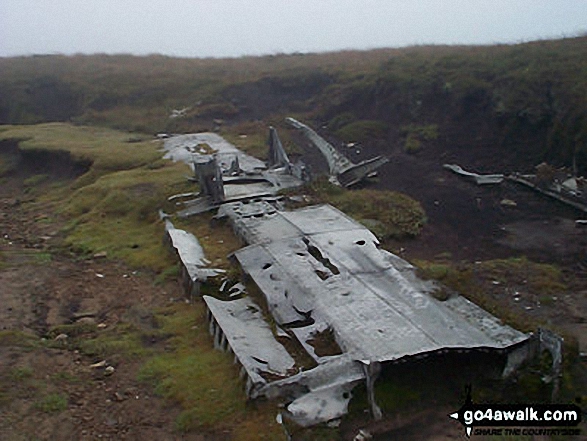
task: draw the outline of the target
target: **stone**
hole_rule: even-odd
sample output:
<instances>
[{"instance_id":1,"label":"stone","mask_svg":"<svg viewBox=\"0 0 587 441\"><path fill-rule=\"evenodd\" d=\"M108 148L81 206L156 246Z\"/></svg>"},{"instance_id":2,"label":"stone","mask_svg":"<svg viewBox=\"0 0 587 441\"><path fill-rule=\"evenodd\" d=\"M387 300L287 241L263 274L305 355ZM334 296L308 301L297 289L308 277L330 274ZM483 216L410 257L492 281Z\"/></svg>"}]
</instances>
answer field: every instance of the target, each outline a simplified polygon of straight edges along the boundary
<instances>
[{"instance_id":1,"label":"stone","mask_svg":"<svg viewBox=\"0 0 587 441\"><path fill-rule=\"evenodd\" d=\"M514 201L510 199L502 199L500 203L502 206L507 207L517 207L518 204Z\"/></svg>"}]
</instances>

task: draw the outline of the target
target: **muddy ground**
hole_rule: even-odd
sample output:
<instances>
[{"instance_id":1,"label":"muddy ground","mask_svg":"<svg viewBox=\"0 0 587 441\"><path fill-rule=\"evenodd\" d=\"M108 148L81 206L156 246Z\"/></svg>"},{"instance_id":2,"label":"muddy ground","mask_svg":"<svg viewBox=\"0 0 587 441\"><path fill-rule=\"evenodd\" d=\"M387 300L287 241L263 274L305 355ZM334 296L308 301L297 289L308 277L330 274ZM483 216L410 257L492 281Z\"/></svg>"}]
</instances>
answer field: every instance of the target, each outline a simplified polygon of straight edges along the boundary
<instances>
[{"instance_id":1,"label":"muddy ground","mask_svg":"<svg viewBox=\"0 0 587 441\"><path fill-rule=\"evenodd\" d=\"M175 283L155 286L153 274L130 269L123 264L99 257L80 260L61 249L60 225L55 216L41 205L34 208L26 201L32 198L23 191L21 175L1 181L0 191L0 440L94 440L98 439L159 440L204 440L203 435L193 434L182 435L174 431L174 422L179 410L153 394L152 388L137 380L139 362L129 357L107 360L82 354L68 346L66 337L48 333L55 326L76 323L92 324L105 331L122 321L139 323L149 319L148 311L182 297L180 289ZM107 362L104 366L90 367L103 361ZM106 371L107 365L114 368L113 374Z\"/></svg>"},{"instance_id":2,"label":"muddy ground","mask_svg":"<svg viewBox=\"0 0 587 441\"><path fill-rule=\"evenodd\" d=\"M178 410L155 395L149 386L137 381L138 362L128 359L104 360L116 370L108 376L103 367L89 367L102 360L60 346L60 338L47 332L55 326L83 321L107 329L122 321L148 319L148 311L181 298L181 288L177 284L154 285L154 274L132 270L120 263L98 256L83 260L62 250L59 219L40 205L32 206L22 184L23 175L3 180L0 192L0 331L20 331L39 342L37 346L0 344L0 440L128 439L187 440L211 439L198 433L180 434L173 429ZM505 286L481 279L488 293L503 307L561 327L579 339L583 348L587 348L587 230L576 229L573 220L587 216L511 184L494 187L477 187L441 168L441 158L412 155L396 152L372 185L404 192L422 202L429 221L417 239L389 242L389 247L408 259L434 260L438 258L469 262L523 255L536 261L554 263L562 268L569 290L559 294L553 302L544 305L521 281L519 286ZM344 439L352 439L360 427L366 427L380 439L425 440L463 439L464 433L459 424L447 418L446 414L454 409L427 409L411 416L388 416L380 423L370 422L368 417L346 423L343 427ZM69 397L63 409L54 413L47 399L61 393ZM352 159L363 159L379 152L364 149ZM516 207L504 205L503 199L515 201Z\"/></svg>"}]
</instances>

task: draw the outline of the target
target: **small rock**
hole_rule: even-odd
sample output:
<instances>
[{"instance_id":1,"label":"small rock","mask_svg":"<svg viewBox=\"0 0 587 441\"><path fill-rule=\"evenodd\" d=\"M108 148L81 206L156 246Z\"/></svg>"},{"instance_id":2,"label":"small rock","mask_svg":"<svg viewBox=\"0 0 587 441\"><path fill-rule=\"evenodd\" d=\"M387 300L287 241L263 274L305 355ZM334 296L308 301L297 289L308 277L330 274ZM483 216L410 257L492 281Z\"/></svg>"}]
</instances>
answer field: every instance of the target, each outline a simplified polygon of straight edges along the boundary
<instances>
[{"instance_id":1,"label":"small rock","mask_svg":"<svg viewBox=\"0 0 587 441\"><path fill-rule=\"evenodd\" d=\"M499 203L503 206L508 207L517 207L518 204L514 201L509 199L504 199Z\"/></svg>"},{"instance_id":2,"label":"small rock","mask_svg":"<svg viewBox=\"0 0 587 441\"><path fill-rule=\"evenodd\" d=\"M97 328L102 329L106 328L107 326L107 324L105 323L99 323L97 326Z\"/></svg>"},{"instance_id":3,"label":"small rock","mask_svg":"<svg viewBox=\"0 0 587 441\"><path fill-rule=\"evenodd\" d=\"M107 366L105 369L105 375L112 375L114 373L115 369L113 366Z\"/></svg>"},{"instance_id":4,"label":"small rock","mask_svg":"<svg viewBox=\"0 0 587 441\"><path fill-rule=\"evenodd\" d=\"M80 311L82 312L77 312L72 314L72 318L75 320L78 320L85 317L94 317L98 314L97 313L96 311Z\"/></svg>"},{"instance_id":5,"label":"small rock","mask_svg":"<svg viewBox=\"0 0 587 441\"><path fill-rule=\"evenodd\" d=\"M360 429L358 433L354 438L353 441L365 441L373 438L372 437L372 436L368 431L364 429Z\"/></svg>"},{"instance_id":6,"label":"small rock","mask_svg":"<svg viewBox=\"0 0 587 441\"><path fill-rule=\"evenodd\" d=\"M102 252L95 253L93 256L93 258L106 258L107 256L107 252L105 251L100 251Z\"/></svg>"},{"instance_id":7,"label":"small rock","mask_svg":"<svg viewBox=\"0 0 587 441\"><path fill-rule=\"evenodd\" d=\"M96 323L96 320L92 317L82 317L76 321L76 324L87 324L92 325Z\"/></svg>"},{"instance_id":8,"label":"small rock","mask_svg":"<svg viewBox=\"0 0 587 441\"><path fill-rule=\"evenodd\" d=\"M96 273L96 276L100 278L104 278L105 277L104 275L100 273Z\"/></svg>"},{"instance_id":9,"label":"small rock","mask_svg":"<svg viewBox=\"0 0 587 441\"><path fill-rule=\"evenodd\" d=\"M125 400L125 397L121 394L119 392L115 392L114 395L114 399L119 402L121 402Z\"/></svg>"}]
</instances>

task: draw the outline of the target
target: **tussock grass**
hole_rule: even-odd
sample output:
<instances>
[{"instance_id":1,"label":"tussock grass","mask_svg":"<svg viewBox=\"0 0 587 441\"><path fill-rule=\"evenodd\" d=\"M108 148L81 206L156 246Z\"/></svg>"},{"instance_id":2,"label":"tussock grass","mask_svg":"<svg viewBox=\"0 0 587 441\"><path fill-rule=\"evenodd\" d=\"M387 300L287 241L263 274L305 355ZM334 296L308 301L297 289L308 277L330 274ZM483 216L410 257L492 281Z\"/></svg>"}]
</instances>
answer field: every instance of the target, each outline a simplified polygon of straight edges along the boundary
<instances>
[{"instance_id":1,"label":"tussock grass","mask_svg":"<svg viewBox=\"0 0 587 441\"><path fill-rule=\"evenodd\" d=\"M539 299L543 298L552 299L553 294L564 292L567 288L560 270L554 265L544 264L533 262L525 257L520 258L498 259L475 263L432 262L419 260L413 262L419 269L419 275L424 278L438 280L444 285L469 299L498 317L511 326L525 332L533 331L541 324L535 319L503 308L485 292L485 286L491 286L496 283L524 291Z\"/></svg>"},{"instance_id":2,"label":"tussock grass","mask_svg":"<svg viewBox=\"0 0 587 441\"><path fill-rule=\"evenodd\" d=\"M363 120L359 121L355 121L345 125L336 131L336 135L344 141L347 142L367 142L380 139L385 139L388 129L387 124L380 121L368 120Z\"/></svg>"},{"instance_id":3,"label":"tussock grass","mask_svg":"<svg viewBox=\"0 0 587 441\"><path fill-rule=\"evenodd\" d=\"M438 138L438 124L420 125L410 124L401 128L401 133L405 138L405 143L404 147L406 152L411 153L415 153L420 150L423 144L428 141L435 140Z\"/></svg>"},{"instance_id":4,"label":"tussock grass","mask_svg":"<svg viewBox=\"0 0 587 441\"><path fill-rule=\"evenodd\" d=\"M142 166L158 159L162 156L158 150L160 143L156 141L128 142L129 134L111 129L83 126L75 126L65 123L49 123L27 126L6 126L6 130L0 132L0 139L20 139L19 148L27 150L35 150L66 151L70 152L75 160L90 160L93 164L93 171L98 176L109 171L126 170Z\"/></svg>"},{"instance_id":5,"label":"tussock grass","mask_svg":"<svg viewBox=\"0 0 587 441\"><path fill-rule=\"evenodd\" d=\"M35 408L43 412L48 413L56 413L61 412L67 409L68 405L68 398L65 394L59 393L52 393L45 396L35 403Z\"/></svg>"},{"instance_id":6,"label":"tussock grass","mask_svg":"<svg viewBox=\"0 0 587 441\"><path fill-rule=\"evenodd\" d=\"M164 206L167 196L194 188L183 177L190 172L185 164L161 160L160 141L140 141L141 137L109 129L73 126L68 124L53 123L34 126L9 126L0 135L5 139L21 139L20 148L26 150L68 151L75 160L85 161L91 165L88 171L71 183L49 188L37 199L52 206L54 211L69 221L66 226L66 244L74 251L83 255L89 255L98 251L107 251L109 256L121 259L135 267L146 267L159 271L169 266L172 261L162 244L163 226L158 219L157 210ZM44 173L28 178L27 185L38 181Z\"/></svg>"},{"instance_id":7,"label":"tussock grass","mask_svg":"<svg viewBox=\"0 0 587 441\"><path fill-rule=\"evenodd\" d=\"M161 312L158 316L161 334L169 335L167 342L170 351L156 356L146 362L139 375L140 379L153 382L156 392L166 398L181 405L184 410L179 416L176 425L179 430L188 431L199 427L230 426L229 420L245 411L244 389L238 379L237 369L233 366L228 355L214 349L205 324L203 305L197 304L190 307L178 305Z\"/></svg>"},{"instance_id":8,"label":"tussock grass","mask_svg":"<svg viewBox=\"0 0 587 441\"><path fill-rule=\"evenodd\" d=\"M305 193L311 196L311 203L330 203L366 226L381 239L413 237L419 234L426 221L426 215L420 203L406 195L396 192L384 190L380 191L368 189L346 190L329 183L326 178L320 178L304 188L295 190L290 193Z\"/></svg>"},{"instance_id":9,"label":"tussock grass","mask_svg":"<svg viewBox=\"0 0 587 441\"><path fill-rule=\"evenodd\" d=\"M232 356L214 349L205 320L205 309L202 301L190 305L178 304L160 310L157 315L158 326L157 333L166 338L166 351L158 354L146 362L139 373L139 379L153 384L157 393L169 400L180 405L183 409L176 422L176 428L182 432L200 428L232 431L232 440L252 440L256 439L279 440L284 438L280 428L274 421L274 409L270 406L247 406L243 386L238 377L238 370L232 363Z\"/></svg>"}]
</instances>

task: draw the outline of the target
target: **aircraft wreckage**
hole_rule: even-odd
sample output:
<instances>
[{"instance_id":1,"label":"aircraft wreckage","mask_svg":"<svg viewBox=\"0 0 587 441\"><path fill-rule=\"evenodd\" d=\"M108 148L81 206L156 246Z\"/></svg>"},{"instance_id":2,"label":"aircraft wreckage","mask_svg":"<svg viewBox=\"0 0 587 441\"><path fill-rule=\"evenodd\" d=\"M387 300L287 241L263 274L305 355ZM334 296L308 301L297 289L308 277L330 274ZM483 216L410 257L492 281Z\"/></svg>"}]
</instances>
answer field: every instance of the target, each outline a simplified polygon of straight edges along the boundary
<instances>
[{"instance_id":1,"label":"aircraft wreckage","mask_svg":"<svg viewBox=\"0 0 587 441\"><path fill-rule=\"evenodd\" d=\"M491 353L504 359L502 376L508 376L538 351L547 350L552 353L555 376L560 374L561 339L547 331L527 335L512 328L462 296L454 294L443 300L434 297L435 283L418 279L414 267L400 257L380 248L376 236L365 227L330 205L317 205L289 211L284 209L275 193L275 189L301 184L304 180L304 167L290 163L275 131L271 128L269 140L269 161L267 165L238 151L216 134L183 135L167 139L165 148L170 156L191 162L194 154L198 155L198 143L205 143L217 151L212 160L205 150L194 162L206 208L218 209L214 219L228 221L245 246L228 256L240 266L245 280L256 294L247 295L247 288L241 282L227 288L224 282L218 296L201 296L207 307L208 326L216 347L233 354L249 399L261 397L281 400L284 404L283 416L305 427L338 418L346 413L353 388L362 382L366 387L369 406L375 419L381 416L373 386L381 370L387 366L445 353ZM210 269L196 237L176 228L167 220L167 238L180 259L185 290L191 296L199 296L199 285L218 272ZM337 176L354 169L343 160ZM368 166L360 173L366 175L372 167ZM229 188L233 185L241 185L237 192Z\"/></svg>"}]
</instances>

